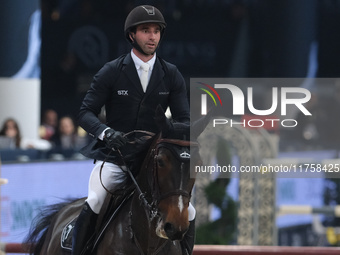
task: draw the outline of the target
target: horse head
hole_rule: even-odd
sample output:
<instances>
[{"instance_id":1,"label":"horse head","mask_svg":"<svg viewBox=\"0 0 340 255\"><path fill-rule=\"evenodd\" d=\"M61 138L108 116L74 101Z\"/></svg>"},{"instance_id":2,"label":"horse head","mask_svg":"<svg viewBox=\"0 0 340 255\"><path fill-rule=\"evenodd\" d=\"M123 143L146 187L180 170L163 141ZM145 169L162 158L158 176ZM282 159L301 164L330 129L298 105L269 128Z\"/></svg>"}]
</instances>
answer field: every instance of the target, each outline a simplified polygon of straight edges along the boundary
<instances>
[{"instance_id":1,"label":"horse head","mask_svg":"<svg viewBox=\"0 0 340 255\"><path fill-rule=\"evenodd\" d=\"M157 210L159 218L156 228L156 233L159 237L174 240L181 240L189 227L188 208L192 189L195 181L194 176L191 176L190 165L199 164L200 160L197 138L204 129L199 123L192 126L188 123L172 123L166 117L162 109L159 106L156 111L156 121L161 130L160 134L156 139L152 148L152 152L151 159L148 164L148 168L151 169L148 175L149 182L152 192L153 201L157 206ZM190 131L195 134L195 137L190 139Z\"/></svg>"}]
</instances>

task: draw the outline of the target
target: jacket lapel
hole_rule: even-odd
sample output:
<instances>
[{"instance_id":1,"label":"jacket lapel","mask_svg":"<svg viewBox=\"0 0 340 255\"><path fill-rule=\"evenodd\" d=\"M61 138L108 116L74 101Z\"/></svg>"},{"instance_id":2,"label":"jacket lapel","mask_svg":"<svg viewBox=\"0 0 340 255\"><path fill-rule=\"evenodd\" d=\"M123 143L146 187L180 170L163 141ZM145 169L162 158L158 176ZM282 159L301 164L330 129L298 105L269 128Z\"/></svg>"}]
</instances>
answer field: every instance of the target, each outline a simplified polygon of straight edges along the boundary
<instances>
[{"instance_id":1,"label":"jacket lapel","mask_svg":"<svg viewBox=\"0 0 340 255\"><path fill-rule=\"evenodd\" d=\"M122 71L125 75L133 84L137 91L144 94L136 68L134 63L131 57L131 53L128 53L123 62L123 66Z\"/></svg>"},{"instance_id":2,"label":"jacket lapel","mask_svg":"<svg viewBox=\"0 0 340 255\"><path fill-rule=\"evenodd\" d=\"M122 70L125 74L127 78L131 81L138 92L144 94L136 68L131 56L131 53L128 53L123 62L123 66ZM151 93L157 87L159 83L163 78L165 74L165 73L159 59L157 58L155 62L149 82L147 88L145 95L147 95Z\"/></svg>"},{"instance_id":3,"label":"jacket lapel","mask_svg":"<svg viewBox=\"0 0 340 255\"><path fill-rule=\"evenodd\" d=\"M157 58L155 62L154 67L152 71L152 73L148 84L146 92L146 95L150 94L156 87L157 89L157 87L159 83L161 79L162 80L165 74L165 73L161 64L158 58Z\"/></svg>"}]
</instances>

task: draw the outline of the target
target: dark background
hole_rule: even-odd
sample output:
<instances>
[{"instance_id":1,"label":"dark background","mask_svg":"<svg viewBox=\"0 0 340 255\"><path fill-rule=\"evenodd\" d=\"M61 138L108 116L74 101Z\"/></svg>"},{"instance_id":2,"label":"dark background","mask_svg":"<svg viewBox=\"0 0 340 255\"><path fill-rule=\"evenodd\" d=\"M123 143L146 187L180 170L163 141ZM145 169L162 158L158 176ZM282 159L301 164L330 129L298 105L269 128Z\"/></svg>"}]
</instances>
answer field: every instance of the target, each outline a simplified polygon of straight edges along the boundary
<instances>
[{"instance_id":1,"label":"dark background","mask_svg":"<svg viewBox=\"0 0 340 255\"><path fill-rule=\"evenodd\" d=\"M153 4L163 12L168 26L158 54L170 62L176 64L187 81L192 77L305 77L307 73L310 48L313 41L317 41L319 45L319 68L316 77L336 77L340 75L340 32L340 1L289 0L279 1L264 0L242 1L154 1L72 0L41 1L42 13L42 48L41 52L42 88L42 108L56 108L60 113L75 114L79 108L80 102L91 81L92 77L104 63L128 52L131 48L123 36L123 30L125 19L130 10L140 4ZM53 18L56 13L58 18Z\"/></svg>"},{"instance_id":2,"label":"dark background","mask_svg":"<svg viewBox=\"0 0 340 255\"><path fill-rule=\"evenodd\" d=\"M190 77L267 77L271 78L304 77L340 77L340 0L170 0L151 1L105 0L2 0L0 32L3 36L0 41L0 77L10 77L16 74L27 58L29 25L28 21L35 10L41 8L41 33L40 68L41 90L41 111L48 109L55 109L59 116L69 115L76 116L83 98L90 85L93 76L106 62L130 51L131 47L124 38L123 28L126 16L136 6L142 4L153 4L162 11L168 25L164 38L157 53L166 60L177 65L185 78L188 86ZM312 105L315 122L323 124L322 130L328 133L328 140L321 136L317 139L310 141L303 140L302 145L312 148L336 149L339 156L340 146L339 123L325 125L324 118L339 122L340 101L324 100L327 104L323 108L328 115L324 114L318 104ZM340 184L336 178L325 191L325 205L340 204ZM283 239L284 235L301 232L305 240L314 240L307 236L310 226L303 226L298 229L284 229L279 233L280 243L284 245L291 245L293 241ZM281 143L289 147L301 148L286 137L297 143L302 140L300 131L285 137L281 132ZM340 225L339 219L329 219L329 226ZM328 88L321 88L322 91L333 91ZM331 133L331 127L338 127ZM340 88L337 93L340 99ZM315 55L311 54L313 47Z\"/></svg>"},{"instance_id":3,"label":"dark background","mask_svg":"<svg viewBox=\"0 0 340 255\"><path fill-rule=\"evenodd\" d=\"M67 114L76 115L85 92L88 88L94 74L107 62L130 50L130 46L124 38L123 31L125 19L130 10L139 4L153 4L163 12L168 26L158 54L168 61L176 64L189 85L189 77L304 77L308 75L309 58L312 42L317 43L317 71L311 75L317 77L339 77L340 58L340 0L285 0L281 1L263 0L202 0L142 1L104 0L40 0L30 1L6 0L1 11L3 21L0 25L0 30L7 35L6 40L0 40L1 59L0 76L11 76L18 70L27 53L27 31L17 31L20 36L14 37L7 31L9 22L15 27L14 21L29 18L30 12L40 6L42 13L41 36L41 109L54 108L60 116Z\"/></svg>"}]
</instances>

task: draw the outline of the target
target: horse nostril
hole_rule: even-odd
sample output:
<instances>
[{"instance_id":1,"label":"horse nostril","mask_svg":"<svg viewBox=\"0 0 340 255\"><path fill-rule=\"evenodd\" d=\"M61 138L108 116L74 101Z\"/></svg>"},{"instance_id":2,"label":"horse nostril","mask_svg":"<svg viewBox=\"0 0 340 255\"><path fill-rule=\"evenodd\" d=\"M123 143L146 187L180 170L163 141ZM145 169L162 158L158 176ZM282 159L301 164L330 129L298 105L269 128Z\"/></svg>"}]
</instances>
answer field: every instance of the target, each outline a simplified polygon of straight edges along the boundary
<instances>
[{"instance_id":1,"label":"horse nostril","mask_svg":"<svg viewBox=\"0 0 340 255\"><path fill-rule=\"evenodd\" d=\"M175 232L173 224L172 224L168 222L166 224L165 222L164 229L164 230L168 236L170 238L174 233Z\"/></svg>"},{"instance_id":2,"label":"horse nostril","mask_svg":"<svg viewBox=\"0 0 340 255\"><path fill-rule=\"evenodd\" d=\"M183 236L185 232L179 231L178 231L172 223L167 222L164 226L164 230L167 236L170 240L182 240Z\"/></svg>"}]
</instances>

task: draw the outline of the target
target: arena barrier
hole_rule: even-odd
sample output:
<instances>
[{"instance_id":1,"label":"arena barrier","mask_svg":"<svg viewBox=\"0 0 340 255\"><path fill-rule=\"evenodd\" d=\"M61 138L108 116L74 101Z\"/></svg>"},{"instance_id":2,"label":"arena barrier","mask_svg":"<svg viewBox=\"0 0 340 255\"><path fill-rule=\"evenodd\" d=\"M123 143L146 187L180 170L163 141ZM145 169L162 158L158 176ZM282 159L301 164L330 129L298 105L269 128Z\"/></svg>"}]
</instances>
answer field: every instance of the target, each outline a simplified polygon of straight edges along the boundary
<instances>
[{"instance_id":1,"label":"arena barrier","mask_svg":"<svg viewBox=\"0 0 340 255\"><path fill-rule=\"evenodd\" d=\"M313 254L318 255L325 255L340 254L340 248L332 247L291 247L269 246L240 246L218 245L196 245L194 251L193 255L272 255L300 255L304 254L313 255Z\"/></svg>"},{"instance_id":2,"label":"arena barrier","mask_svg":"<svg viewBox=\"0 0 340 255\"><path fill-rule=\"evenodd\" d=\"M5 253L26 253L23 248L21 243L0 243L0 254L2 254L1 251Z\"/></svg>"},{"instance_id":3,"label":"arena barrier","mask_svg":"<svg viewBox=\"0 0 340 255\"><path fill-rule=\"evenodd\" d=\"M193 255L303 255L325 255L340 254L340 248L334 247L291 247L269 246L246 246L214 245L195 245ZM22 244L18 243L9 243L5 244L1 244L1 250L7 253L25 253L23 250Z\"/></svg>"},{"instance_id":4,"label":"arena barrier","mask_svg":"<svg viewBox=\"0 0 340 255\"><path fill-rule=\"evenodd\" d=\"M277 210L278 216L282 215L291 214L319 214L332 215L336 217L340 217L340 205L333 206L315 207L310 206L306 205L283 205L277 208Z\"/></svg>"}]
</instances>

